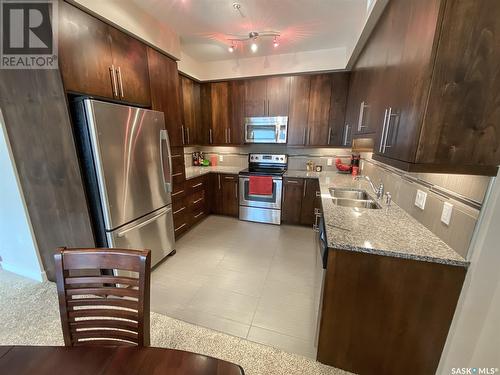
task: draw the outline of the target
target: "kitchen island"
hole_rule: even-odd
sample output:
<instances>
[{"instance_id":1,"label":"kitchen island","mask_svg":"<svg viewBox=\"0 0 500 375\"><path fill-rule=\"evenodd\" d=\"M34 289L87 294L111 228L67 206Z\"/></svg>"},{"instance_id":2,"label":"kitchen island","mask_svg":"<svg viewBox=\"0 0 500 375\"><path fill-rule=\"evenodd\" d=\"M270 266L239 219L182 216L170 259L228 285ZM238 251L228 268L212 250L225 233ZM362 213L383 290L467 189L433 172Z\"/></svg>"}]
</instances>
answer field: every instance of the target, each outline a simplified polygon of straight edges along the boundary
<instances>
[{"instance_id":1,"label":"kitchen island","mask_svg":"<svg viewBox=\"0 0 500 375\"><path fill-rule=\"evenodd\" d=\"M335 205L330 194L330 188L347 189L362 189L374 198L371 186L365 181L354 181L352 176L326 172L319 173L296 171L289 171L287 175L299 178L318 178L320 187L324 226L328 247L328 254L323 286L317 358L320 362L360 374L432 374L436 371L464 280L468 262L429 230L394 203L387 205L383 199L378 201L379 209L352 208Z\"/></svg>"}]
</instances>

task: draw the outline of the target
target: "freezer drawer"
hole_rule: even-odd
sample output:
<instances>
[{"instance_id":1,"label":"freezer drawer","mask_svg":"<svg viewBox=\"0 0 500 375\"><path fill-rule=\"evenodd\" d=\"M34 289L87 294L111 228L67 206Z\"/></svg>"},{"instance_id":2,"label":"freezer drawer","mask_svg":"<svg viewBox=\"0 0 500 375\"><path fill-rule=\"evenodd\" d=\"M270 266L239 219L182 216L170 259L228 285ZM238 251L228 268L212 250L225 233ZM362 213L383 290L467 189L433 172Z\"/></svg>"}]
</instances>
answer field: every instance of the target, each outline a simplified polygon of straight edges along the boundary
<instances>
[{"instance_id":1,"label":"freezer drawer","mask_svg":"<svg viewBox=\"0 0 500 375\"><path fill-rule=\"evenodd\" d=\"M147 249L151 249L151 265L153 266L174 250L175 245L173 225L172 206L168 205L144 217L114 231L107 233L109 247L122 248Z\"/></svg>"}]
</instances>

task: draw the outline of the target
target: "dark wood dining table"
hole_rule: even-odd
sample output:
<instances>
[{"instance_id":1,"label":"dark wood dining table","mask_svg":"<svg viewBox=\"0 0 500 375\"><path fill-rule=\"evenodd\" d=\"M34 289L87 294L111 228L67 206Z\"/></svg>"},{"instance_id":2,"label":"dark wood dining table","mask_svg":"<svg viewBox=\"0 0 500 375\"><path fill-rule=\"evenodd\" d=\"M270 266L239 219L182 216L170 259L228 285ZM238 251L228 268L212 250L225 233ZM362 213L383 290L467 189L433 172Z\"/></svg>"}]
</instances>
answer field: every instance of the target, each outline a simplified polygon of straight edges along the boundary
<instances>
[{"instance_id":1,"label":"dark wood dining table","mask_svg":"<svg viewBox=\"0 0 500 375\"><path fill-rule=\"evenodd\" d=\"M46 375L71 375L75 374L84 375L110 375L177 374L196 375L200 374L227 375L244 375L243 369L238 365L222 360L207 356L179 350L149 347L108 347L88 346L68 347L46 346L0 346L0 374L13 375Z\"/></svg>"}]
</instances>

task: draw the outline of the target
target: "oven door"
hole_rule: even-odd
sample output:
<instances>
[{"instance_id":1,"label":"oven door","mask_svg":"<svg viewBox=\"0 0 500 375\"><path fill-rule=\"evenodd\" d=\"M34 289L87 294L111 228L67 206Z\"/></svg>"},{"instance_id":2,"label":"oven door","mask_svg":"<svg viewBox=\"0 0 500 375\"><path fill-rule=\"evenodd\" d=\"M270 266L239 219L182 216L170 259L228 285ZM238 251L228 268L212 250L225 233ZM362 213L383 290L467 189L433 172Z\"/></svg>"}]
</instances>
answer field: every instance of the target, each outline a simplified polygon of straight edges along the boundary
<instances>
[{"instance_id":1,"label":"oven door","mask_svg":"<svg viewBox=\"0 0 500 375\"><path fill-rule=\"evenodd\" d=\"M277 209L281 209L282 189L282 177L273 177L273 190L272 195L255 195L249 194L249 176L239 176L239 202L240 206L245 206L263 208Z\"/></svg>"}]
</instances>

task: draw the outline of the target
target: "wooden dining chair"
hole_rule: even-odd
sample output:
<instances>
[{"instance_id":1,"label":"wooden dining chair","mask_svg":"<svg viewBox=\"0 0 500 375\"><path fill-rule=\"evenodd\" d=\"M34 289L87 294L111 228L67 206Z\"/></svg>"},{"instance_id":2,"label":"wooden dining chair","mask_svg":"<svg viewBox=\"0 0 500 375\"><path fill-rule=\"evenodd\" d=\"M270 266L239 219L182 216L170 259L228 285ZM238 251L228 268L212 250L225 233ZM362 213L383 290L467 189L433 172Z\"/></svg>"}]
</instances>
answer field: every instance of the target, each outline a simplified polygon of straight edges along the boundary
<instances>
[{"instance_id":1,"label":"wooden dining chair","mask_svg":"<svg viewBox=\"0 0 500 375\"><path fill-rule=\"evenodd\" d=\"M64 341L66 346L89 345L104 345L108 346L127 345L150 346L150 288L151 256L149 250L138 250L107 248L92 248L76 249L60 248L55 257L57 288ZM106 275L101 270L119 270Z\"/></svg>"}]
</instances>

